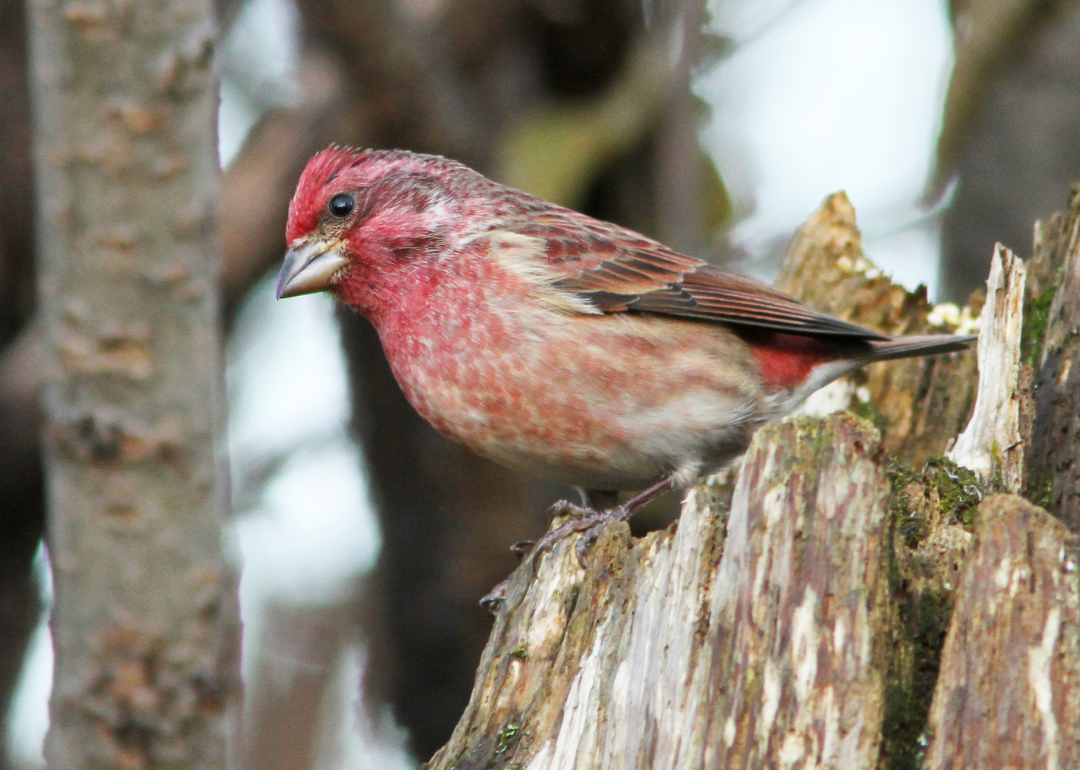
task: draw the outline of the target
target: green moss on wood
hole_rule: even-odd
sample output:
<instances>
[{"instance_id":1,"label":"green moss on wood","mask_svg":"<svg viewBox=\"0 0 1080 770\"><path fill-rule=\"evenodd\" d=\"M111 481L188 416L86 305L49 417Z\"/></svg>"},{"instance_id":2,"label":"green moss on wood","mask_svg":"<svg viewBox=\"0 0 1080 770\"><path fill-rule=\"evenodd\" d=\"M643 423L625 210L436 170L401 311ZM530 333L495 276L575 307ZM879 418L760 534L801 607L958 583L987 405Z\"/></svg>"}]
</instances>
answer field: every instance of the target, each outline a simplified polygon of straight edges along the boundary
<instances>
[{"instance_id":1,"label":"green moss on wood","mask_svg":"<svg viewBox=\"0 0 1080 770\"><path fill-rule=\"evenodd\" d=\"M924 502L936 497L940 525L957 524L973 532L975 512L984 495L989 491L973 472L942 456L932 456L919 472L897 460L892 460L886 469L890 487L890 510L899 534L908 548L914 548L931 532L928 506L912 499L911 494L922 494Z\"/></svg>"},{"instance_id":2,"label":"green moss on wood","mask_svg":"<svg viewBox=\"0 0 1080 770\"><path fill-rule=\"evenodd\" d=\"M987 492L974 472L942 456L934 456L927 461L923 474L937 490L942 510L946 517L943 523L948 524L954 523L962 526L968 531L973 531L974 527L976 509Z\"/></svg>"},{"instance_id":3,"label":"green moss on wood","mask_svg":"<svg viewBox=\"0 0 1080 770\"><path fill-rule=\"evenodd\" d=\"M513 748L520 738L522 733L522 726L515 721L509 721L500 732L497 739L495 753L498 754L503 754Z\"/></svg>"},{"instance_id":4,"label":"green moss on wood","mask_svg":"<svg viewBox=\"0 0 1080 770\"><path fill-rule=\"evenodd\" d=\"M914 770L922 765L928 741L925 732L933 693L938 677L941 654L953 607L952 592L939 588L948 582L912 579L910 556L926 538L948 525L959 526L970 532L973 528L976 509L987 491L973 472L942 456L934 456L918 471L894 459L886 468L890 488L889 509L893 525L893 553L890 575L897 616L885 696L881 760L880 767L890 770Z\"/></svg>"},{"instance_id":5,"label":"green moss on wood","mask_svg":"<svg viewBox=\"0 0 1080 770\"><path fill-rule=\"evenodd\" d=\"M898 536L902 538L905 545L910 548L915 548L929 533L929 520L925 515L923 506L912 506L909 490L913 484L921 485L923 481L922 474L914 471L906 465L894 459L887 466L886 473L890 485L889 510Z\"/></svg>"},{"instance_id":6,"label":"green moss on wood","mask_svg":"<svg viewBox=\"0 0 1080 770\"><path fill-rule=\"evenodd\" d=\"M1021 337L1021 364L1037 367L1041 355L1052 302L1057 286L1051 286L1036 297L1031 299L1024 308L1023 323Z\"/></svg>"},{"instance_id":7,"label":"green moss on wood","mask_svg":"<svg viewBox=\"0 0 1080 770\"><path fill-rule=\"evenodd\" d=\"M952 611L952 601L948 595L931 590L915 594L903 594L899 603L900 628L907 638L901 646L903 651L897 656L886 687L882 731L882 765L889 770L914 770L921 766L928 743L925 733L934 690L938 678L941 655Z\"/></svg>"}]
</instances>

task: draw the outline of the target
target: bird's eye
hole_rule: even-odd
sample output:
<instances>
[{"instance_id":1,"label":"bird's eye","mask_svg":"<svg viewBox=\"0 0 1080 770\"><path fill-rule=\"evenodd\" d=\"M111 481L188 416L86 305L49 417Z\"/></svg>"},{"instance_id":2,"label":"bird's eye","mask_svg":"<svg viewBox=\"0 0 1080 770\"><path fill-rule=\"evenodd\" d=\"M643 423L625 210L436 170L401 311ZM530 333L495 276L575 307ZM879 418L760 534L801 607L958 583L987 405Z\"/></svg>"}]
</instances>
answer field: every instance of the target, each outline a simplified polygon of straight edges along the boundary
<instances>
[{"instance_id":1,"label":"bird's eye","mask_svg":"<svg viewBox=\"0 0 1080 770\"><path fill-rule=\"evenodd\" d=\"M332 197L328 204L328 210L334 216L340 218L345 218L351 213L355 205L355 201L352 195L345 193L341 193Z\"/></svg>"}]
</instances>

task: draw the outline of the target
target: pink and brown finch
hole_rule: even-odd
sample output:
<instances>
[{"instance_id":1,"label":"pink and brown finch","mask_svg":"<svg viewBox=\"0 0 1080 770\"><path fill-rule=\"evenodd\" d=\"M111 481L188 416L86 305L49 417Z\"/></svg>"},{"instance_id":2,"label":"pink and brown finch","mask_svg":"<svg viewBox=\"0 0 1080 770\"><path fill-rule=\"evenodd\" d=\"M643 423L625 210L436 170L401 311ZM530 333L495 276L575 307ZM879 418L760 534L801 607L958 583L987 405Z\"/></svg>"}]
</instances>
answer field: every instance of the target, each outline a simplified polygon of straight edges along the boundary
<instances>
[{"instance_id":1,"label":"pink and brown finch","mask_svg":"<svg viewBox=\"0 0 1080 770\"><path fill-rule=\"evenodd\" d=\"M943 335L890 338L818 312L756 280L709 265L622 227L596 220L494 182L455 161L403 151L355 151L331 147L315 156L305 168L289 209L286 256L276 291L279 298L327 290L373 322L395 376L411 404L440 432L487 458L533 475L597 491L638 490L628 502L604 512L563 504L578 516L540 541L537 554L568 532L583 531L578 558L606 519L625 517L665 491L684 486L743 452L759 425L789 413L815 390L868 362L962 350L975 338Z\"/></svg>"}]
</instances>

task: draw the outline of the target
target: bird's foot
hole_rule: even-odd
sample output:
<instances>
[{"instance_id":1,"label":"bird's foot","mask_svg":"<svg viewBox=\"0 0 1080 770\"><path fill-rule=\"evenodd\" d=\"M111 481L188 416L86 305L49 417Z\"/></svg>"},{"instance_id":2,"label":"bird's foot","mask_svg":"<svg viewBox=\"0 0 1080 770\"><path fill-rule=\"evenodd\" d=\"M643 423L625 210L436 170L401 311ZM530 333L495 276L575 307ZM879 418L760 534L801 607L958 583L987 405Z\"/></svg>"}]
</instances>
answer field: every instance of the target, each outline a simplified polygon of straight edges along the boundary
<instances>
[{"instance_id":1,"label":"bird's foot","mask_svg":"<svg viewBox=\"0 0 1080 770\"><path fill-rule=\"evenodd\" d=\"M479 602L480 606L487 610L493 615L497 614L499 610L506 598L506 592L510 582L510 577L507 577L488 592Z\"/></svg>"},{"instance_id":2,"label":"bird's foot","mask_svg":"<svg viewBox=\"0 0 1080 770\"><path fill-rule=\"evenodd\" d=\"M534 575L538 567L539 559L544 553L548 552L560 541L571 534L578 533L582 534L576 544L576 556L581 567L586 568L585 559L589 550L600 534L604 525L610 521L626 521L632 512L623 504L606 510L597 510L574 504L567 501L561 501L552 506L551 512L555 515L570 514L572 518L544 535L533 545L531 556Z\"/></svg>"},{"instance_id":3,"label":"bird's foot","mask_svg":"<svg viewBox=\"0 0 1080 770\"><path fill-rule=\"evenodd\" d=\"M531 540L521 540L510 546L510 551L515 555L521 558L525 557L532 549L535 545L535 541Z\"/></svg>"},{"instance_id":4,"label":"bird's foot","mask_svg":"<svg viewBox=\"0 0 1080 770\"><path fill-rule=\"evenodd\" d=\"M604 525L610 521L627 521L634 512L675 486L678 478L677 474L671 473L623 503L604 510L597 510L562 500L551 507L550 512L553 516L570 514L572 518L546 534L534 544L529 541L522 541L514 545L511 550L518 555L523 555L531 544L532 548L530 556L533 579L536 575L540 558L562 539L573 533L582 533L576 545L576 555L581 568L586 568L585 559L589 549L599 536ZM494 613L505 599L505 595L509 582L509 578L491 590L480 603ZM617 499L613 492L605 496L613 502Z\"/></svg>"}]
</instances>

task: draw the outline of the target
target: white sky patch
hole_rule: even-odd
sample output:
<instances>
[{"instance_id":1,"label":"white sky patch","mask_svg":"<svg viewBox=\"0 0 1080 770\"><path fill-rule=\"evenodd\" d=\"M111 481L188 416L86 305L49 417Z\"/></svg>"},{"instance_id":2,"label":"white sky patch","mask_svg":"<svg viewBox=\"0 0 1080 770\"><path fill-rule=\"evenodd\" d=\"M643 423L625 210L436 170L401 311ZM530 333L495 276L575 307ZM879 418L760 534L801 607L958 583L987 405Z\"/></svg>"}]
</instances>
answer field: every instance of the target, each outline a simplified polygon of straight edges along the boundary
<instances>
[{"instance_id":1,"label":"white sky patch","mask_svg":"<svg viewBox=\"0 0 1080 770\"><path fill-rule=\"evenodd\" d=\"M21 770L37 770L46 766L43 754L43 744L49 723L48 698L51 690L54 659L51 636L46 620L52 597L51 575L47 554L43 545L39 545L34 564L34 572L41 588L42 602L45 608L41 621L31 637L19 682L13 695L8 717L7 734L8 738L7 757L12 766Z\"/></svg>"},{"instance_id":2,"label":"white sky patch","mask_svg":"<svg viewBox=\"0 0 1080 770\"><path fill-rule=\"evenodd\" d=\"M222 73L221 98L219 117L219 161L224 168L234 159L249 131L267 107L294 104L299 96L295 76L299 66L298 13L291 0L247 0L222 43L220 60Z\"/></svg>"},{"instance_id":3,"label":"white sky patch","mask_svg":"<svg viewBox=\"0 0 1080 770\"><path fill-rule=\"evenodd\" d=\"M325 294L311 295L277 301L274 297L274 275L267 275L254 289L237 319L228 354L229 422L229 442L231 455L277 451L300 444L312 436L329 435L344 430L350 412L346 369L333 316L334 300Z\"/></svg>"},{"instance_id":4,"label":"white sky patch","mask_svg":"<svg viewBox=\"0 0 1080 770\"><path fill-rule=\"evenodd\" d=\"M738 40L750 38L733 56L696 81L696 90L713 105L714 112L703 136L736 200L753 212L735 228L734 239L756 256L762 256L780 238L786 238L829 193L844 189L855 205L870 256L907 285L933 280L938 254L935 220L927 221L917 205L930 171L952 53L950 29L941 0L815 0L800 2L730 2L712 0L714 27Z\"/></svg>"}]
</instances>

